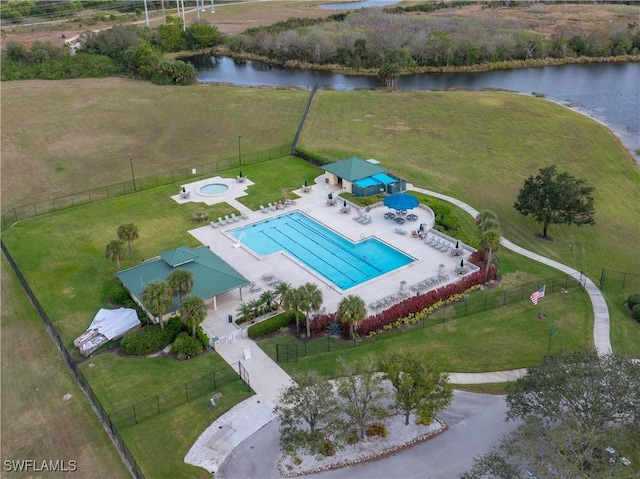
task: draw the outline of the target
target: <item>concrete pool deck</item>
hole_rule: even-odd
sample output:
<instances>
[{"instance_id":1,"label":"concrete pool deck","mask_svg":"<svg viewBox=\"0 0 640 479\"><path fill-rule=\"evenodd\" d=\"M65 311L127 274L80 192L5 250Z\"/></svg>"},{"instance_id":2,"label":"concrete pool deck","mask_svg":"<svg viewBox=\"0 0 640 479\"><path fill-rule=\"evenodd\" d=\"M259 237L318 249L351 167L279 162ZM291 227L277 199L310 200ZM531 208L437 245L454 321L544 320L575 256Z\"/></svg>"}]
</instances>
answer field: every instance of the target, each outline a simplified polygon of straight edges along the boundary
<instances>
[{"instance_id":1,"label":"concrete pool deck","mask_svg":"<svg viewBox=\"0 0 640 479\"><path fill-rule=\"evenodd\" d=\"M208 201L226 202L248 216L248 219L213 229L209 224L189 231L192 235L247 278L262 287L262 291L249 292L249 288L227 292L217 297L217 309L210 308L203 327L213 337L223 338L233 334L239 335L239 327L228 321L229 314L236 318L238 306L259 296L263 290L271 289L261 276L269 274L296 287L307 282L313 282L319 286L323 294L323 305L328 312L335 311L341 299L348 294L358 295L368 304L401 290L402 281L408 294L416 294L408 287L439 273L441 263L450 283L458 279L455 270L462 258L468 258L468 252L462 257L440 252L411 235L411 230L417 230L421 223L430 221L430 212L417 207L409 212L418 216L418 220L400 225L384 218L384 214L391 210L384 206L373 208L367 213L372 219L371 223L364 225L352 220L358 214L353 207L348 215L340 212L343 203L340 199L335 206L327 206L328 193L339 193L339 190L324 183L324 176L319 176L309 192L295 191L300 197L295 204L280 210L252 211L235 201L235 191L231 188L225 193L214 198L206 197ZM414 262L347 290L342 290L286 254L278 253L261 257L230 235L230 230L296 210L302 212L353 241L375 237L413 257ZM204 184L226 180L218 177L198 182ZM401 228L407 231L406 235L396 234L395 228ZM192 191L190 201L199 200ZM195 187L187 184L187 189Z\"/></svg>"}]
</instances>

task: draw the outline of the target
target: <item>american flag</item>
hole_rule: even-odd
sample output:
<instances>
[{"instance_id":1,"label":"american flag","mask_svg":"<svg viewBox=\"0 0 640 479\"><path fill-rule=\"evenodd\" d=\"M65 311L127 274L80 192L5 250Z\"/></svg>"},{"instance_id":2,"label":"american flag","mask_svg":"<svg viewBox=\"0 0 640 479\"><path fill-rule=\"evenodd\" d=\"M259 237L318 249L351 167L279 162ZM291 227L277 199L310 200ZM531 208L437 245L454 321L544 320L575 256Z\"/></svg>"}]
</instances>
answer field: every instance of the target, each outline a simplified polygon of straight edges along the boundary
<instances>
[{"instance_id":1,"label":"american flag","mask_svg":"<svg viewBox=\"0 0 640 479\"><path fill-rule=\"evenodd\" d=\"M538 290L533 292L530 296L530 298L533 304L536 305L539 299L545 296L545 286L544 284L542 288Z\"/></svg>"}]
</instances>

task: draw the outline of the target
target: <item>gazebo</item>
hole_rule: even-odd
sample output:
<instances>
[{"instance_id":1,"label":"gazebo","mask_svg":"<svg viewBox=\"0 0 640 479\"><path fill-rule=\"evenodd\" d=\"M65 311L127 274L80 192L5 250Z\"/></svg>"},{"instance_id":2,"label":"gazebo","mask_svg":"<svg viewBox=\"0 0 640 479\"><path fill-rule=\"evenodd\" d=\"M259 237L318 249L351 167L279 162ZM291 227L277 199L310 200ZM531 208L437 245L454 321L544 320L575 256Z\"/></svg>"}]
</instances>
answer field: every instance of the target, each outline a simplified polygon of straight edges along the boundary
<instances>
[{"instance_id":1,"label":"gazebo","mask_svg":"<svg viewBox=\"0 0 640 479\"><path fill-rule=\"evenodd\" d=\"M325 171L325 180L328 184L339 187L347 192L359 197L372 196L381 193L397 193L406 190L406 181L392 175L384 168L380 166L378 161L373 159L366 160L356 157L353 157L332 163L323 167Z\"/></svg>"}]
</instances>

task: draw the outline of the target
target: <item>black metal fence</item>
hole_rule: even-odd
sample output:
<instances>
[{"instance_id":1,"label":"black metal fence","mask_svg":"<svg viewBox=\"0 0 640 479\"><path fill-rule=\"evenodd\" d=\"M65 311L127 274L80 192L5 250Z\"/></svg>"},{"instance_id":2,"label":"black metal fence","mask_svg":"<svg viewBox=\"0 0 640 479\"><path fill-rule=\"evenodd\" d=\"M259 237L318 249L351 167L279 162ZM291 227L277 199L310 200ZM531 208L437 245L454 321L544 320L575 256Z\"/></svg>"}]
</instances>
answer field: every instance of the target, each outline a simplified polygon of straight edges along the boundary
<instances>
[{"instance_id":1,"label":"black metal fence","mask_svg":"<svg viewBox=\"0 0 640 479\"><path fill-rule=\"evenodd\" d=\"M219 389L223 386L238 381L243 381L249 389L248 374L239 362L232 365L238 367L238 374L226 367L203 375L195 379L157 395L152 396L115 412L110 415L112 423L124 428L135 425L146 418L157 415L182 405Z\"/></svg>"},{"instance_id":2,"label":"black metal fence","mask_svg":"<svg viewBox=\"0 0 640 479\"><path fill-rule=\"evenodd\" d=\"M89 399L95 411L102 422L105 428L110 435L116 447L126 462L134 477L141 479L145 477L123 439L96 395L80 370L58 334L45 311L42 307L34 293L11 256L4 243L0 242L1 249L12 269L15 273L24 290L44 324L47 330L57 346L66 362L72 371L79 385Z\"/></svg>"},{"instance_id":3,"label":"black metal fence","mask_svg":"<svg viewBox=\"0 0 640 479\"><path fill-rule=\"evenodd\" d=\"M330 336L320 339L303 339L302 344L282 343L276 344L276 362L298 362L299 357L338 351L366 345L373 341L378 341L399 336L419 328L423 329L464 317L518 303L529 299L530 294L545 285L545 296L559 292L577 289L583 289L583 274L578 278L568 275L537 282L531 282L510 290L496 291L487 291L483 294L472 294L464 300L439 309L429 316L412 325L405 325L378 332L371 337L354 340L345 340L341 338Z\"/></svg>"},{"instance_id":4,"label":"black metal fence","mask_svg":"<svg viewBox=\"0 0 640 479\"><path fill-rule=\"evenodd\" d=\"M602 269L601 274L599 287L603 290L606 288L615 288L631 290L636 289L640 293L640 273L625 272Z\"/></svg>"},{"instance_id":5,"label":"black metal fence","mask_svg":"<svg viewBox=\"0 0 640 479\"><path fill-rule=\"evenodd\" d=\"M145 477L118 430L116 426L122 423L127 424L126 408L110 416L104 407L63 342L42 306L3 242L0 240L0 248L19 281L22 287L73 374L111 438L135 478L141 479ZM150 415L148 411L153 411L153 401L156 400L156 414L160 412L160 396L162 396L162 411L166 411L171 407L176 407L194 398L199 397L233 381L243 381L250 388L248 371L238 362L238 375L229 368L223 368L186 383L182 386L131 406L135 424L143 418ZM179 390L185 395L180 398ZM142 416L136 418L136 411Z\"/></svg>"},{"instance_id":6,"label":"black metal fence","mask_svg":"<svg viewBox=\"0 0 640 479\"><path fill-rule=\"evenodd\" d=\"M19 220L57 211L68 208L124 195L156 187L180 182L193 181L221 171L280 158L291 154L291 145L284 145L252 153L241 153L241 156L236 156L196 165L124 182L74 193L60 197L36 202L26 205L14 207L2 214L0 227L2 232Z\"/></svg>"}]
</instances>

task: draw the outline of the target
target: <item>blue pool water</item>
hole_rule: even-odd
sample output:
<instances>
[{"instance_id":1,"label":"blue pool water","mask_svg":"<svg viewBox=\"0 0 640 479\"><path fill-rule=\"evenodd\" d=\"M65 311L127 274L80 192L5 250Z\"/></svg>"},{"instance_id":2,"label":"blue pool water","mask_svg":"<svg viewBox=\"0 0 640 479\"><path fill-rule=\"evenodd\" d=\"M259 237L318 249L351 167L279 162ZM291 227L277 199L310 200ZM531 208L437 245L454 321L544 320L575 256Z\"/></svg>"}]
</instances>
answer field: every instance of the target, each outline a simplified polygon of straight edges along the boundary
<instances>
[{"instance_id":1,"label":"blue pool water","mask_svg":"<svg viewBox=\"0 0 640 479\"><path fill-rule=\"evenodd\" d=\"M221 183L209 183L199 188L199 193L208 196L213 196L221 194L227 191L230 188L226 185Z\"/></svg>"},{"instance_id":2,"label":"blue pool water","mask_svg":"<svg viewBox=\"0 0 640 479\"><path fill-rule=\"evenodd\" d=\"M262 256L284 251L343 290L348 289L412 262L413 258L374 238L368 239L355 243L324 226L301 212L297 211L233 230L231 234L243 244Z\"/></svg>"}]
</instances>

